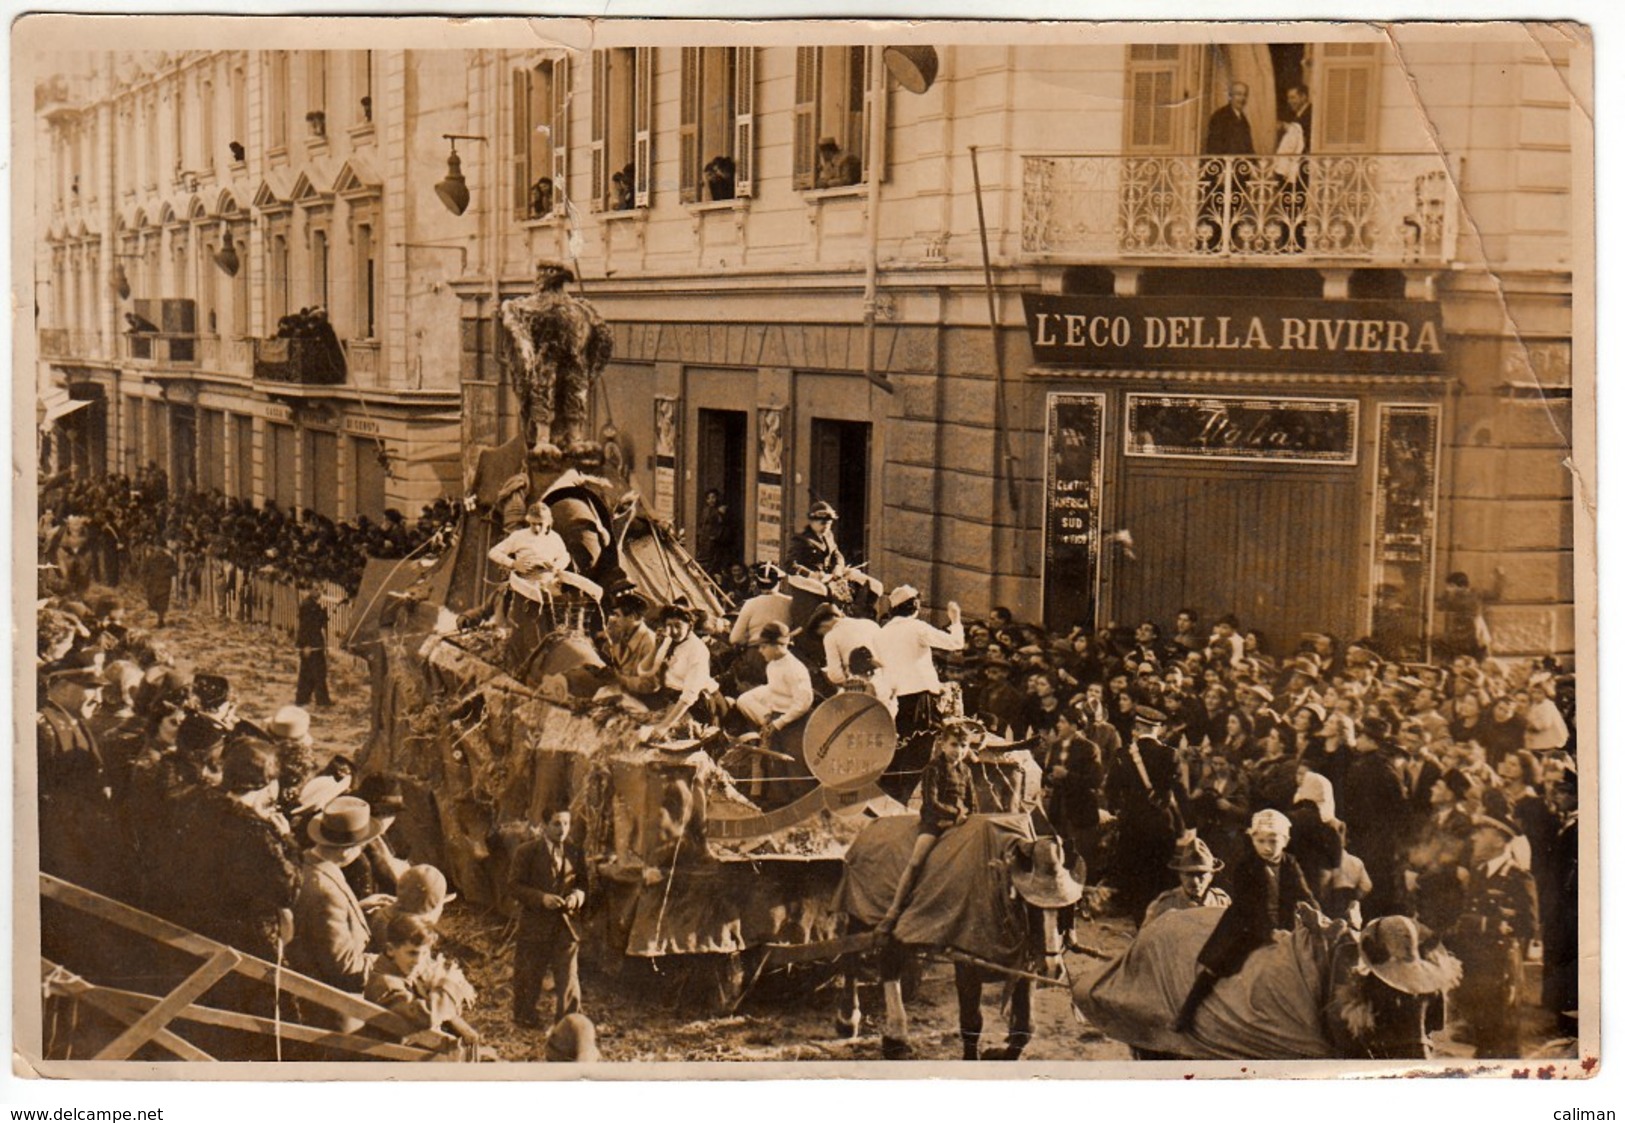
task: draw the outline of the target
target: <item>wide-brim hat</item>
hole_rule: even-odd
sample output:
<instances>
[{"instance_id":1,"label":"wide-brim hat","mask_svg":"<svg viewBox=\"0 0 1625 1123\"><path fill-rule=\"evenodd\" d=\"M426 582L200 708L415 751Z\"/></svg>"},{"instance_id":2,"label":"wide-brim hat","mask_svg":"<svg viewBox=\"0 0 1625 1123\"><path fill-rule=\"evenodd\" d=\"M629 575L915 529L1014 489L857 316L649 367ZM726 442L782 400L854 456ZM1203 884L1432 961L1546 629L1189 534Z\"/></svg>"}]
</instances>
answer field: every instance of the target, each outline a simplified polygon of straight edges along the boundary
<instances>
[{"instance_id":1,"label":"wide-brim hat","mask_svg":"<svg viewBox=\"0 0 1625 1123\"><path fill-rule=\"evenodd\" d=\"M1415 995L1435 993L1450 989L1460 980L1460 965L1454 959L1440 960L1423 958L1420 953L1420 930L1415 921L1405 916L1387 916L1378 918L1364 928L1358 940L1362 966L1385 984L1403 993Z\"/></svg>"},{"instance_id":2,"label":"wide-brim hat","mask_svg":"<svg viewBox=\"0 0 1625 1123\"><path fill-rule=\"evenodd\" d=\"M1299 674L1311 679L1318 679L1321 674L1321 669L1318 659L1311 655L1305 654L1298 657L1288 660L1285 668L1293 674Z\"/></svg>"},{"instance_id":3,"label":"wide-brim hat","mask_svg":"<svg viewBox=\"0 0 1625 1123\"><path fill-rule=\"evenodd\" d=\"M366 801L354 796L339 796L331 801L307 826L307 832L312 840L319 845L347 848L365 845L383 834L387 826L373 816L371 807Z\"/></svg>"},{"instance_id":4,"label":"wide-brim hat","mask_svg":"<svg viewBox=\"0 0 1625 1123\"><path fill-rule=\"evenodd\" d=\"M594 1024L583 1014L573 1013L567 1015L554 1025L547 1036L544 1047L545 1061L563 1063L590 1063L599 1061L601 1057L597 1044Z\"/></svg>"},{"instance_id":5,"label":"wide-brim hat","mask_svg":"<svg viewBox=\"0 0 1625 1123\"><path fill-rule=\"evenodd\" d=\"M1193 834L1187 839L1181 839L1176 845L1175 855L1167 864L1167 868L1179 872L1201 872L1216 873L1224 869L1225 863L1213 855L1207 844Z\"/></svg>"},{"instance_id":6,"label":"wide-brim hat","mask_svg":"<svg viewBox=\"0 0 1625 1123\"><path fill-rule=\"evenodd\" d=\"M311 811L320 811L335 799L349 791L351 782L349 778L342 779L326 774L319 774L312 777L302 785L299 791L297 805L291 814L297 815Z\"/></svg>"},{"instance_id":7,"label":"wide-brim hat","mask_svg":"<svg viewBox=\"0 0 1625 1123\"><path fill-rule=\"evenodd\" d=\"M310 734L311 722L310 714L303 708L296 705L285 705L277 710L267 727L267 732L276 738L293 741L301 740Z\"/></svg>"},{"instance_id":8,"label":"wide-brim hat","mask_svg":"<svg viewBox=\"0 0 1625 1123\"><path fill-rule=\"evenodd\" d=\"M1031 870L1018 870L1011 875L1012 886L1025 902L1040 908L1061 908L1076 903L1082 896L1083 888L1065 868L1061 844L1055 838L1041 838L1033 844Z\"/></svg>"}]
</instances>

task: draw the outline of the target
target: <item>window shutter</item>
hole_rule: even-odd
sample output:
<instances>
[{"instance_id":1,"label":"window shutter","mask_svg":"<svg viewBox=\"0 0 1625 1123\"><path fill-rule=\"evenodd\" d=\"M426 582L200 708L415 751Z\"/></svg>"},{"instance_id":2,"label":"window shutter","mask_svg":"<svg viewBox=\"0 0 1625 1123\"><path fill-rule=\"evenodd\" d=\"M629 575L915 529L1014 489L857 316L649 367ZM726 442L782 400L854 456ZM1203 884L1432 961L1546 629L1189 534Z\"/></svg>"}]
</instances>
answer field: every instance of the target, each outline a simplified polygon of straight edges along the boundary
<instances>
[{"instance_id":1,"label":"window shutter","mask_svg":"<svg viewBox=\"0 0 1625 1123\"><path fill-rule=\"evenodd\" d=\"M528 163L528 138L531 125L529 118L529 75L525 70L519 69L512 73L513 142L511 155L512 167L513 208L516 218L523 220L528 218L528 191L530 179Z\"/></svg>"},{"instance_id":2,"label":"window shutter","mask_svg":"<svg viewBox=\"0 0 1625 1123\"><path fill-rule=\"evenodd\" d=\"M735 48L734 119L735 134L734 157L736 165L735 198L751 198L753 189L754 137L754 71L755 47Z\"/></svg>"},{"instance_id":3,"label":"window shutter","mask_svg":"<svg viewBox=\"0 0 1625 1123\"><path fill-rule=\"evenodd\" d=\"M634 206L642 208L650 205L653 160L652 141L654 110L654 48L636 48L635 61L634 161L635 167Z\"/></svg>"},{"instance_id":4,"label":"window shutter","mask_svg":"<svg viewBox=\"0 0 1625 1123\"><path fill-rule=\"evenodd\" d=\"M568 56L561 56L553 62L551 87L552 101L550 126L553 190L553 212L558 215L565 215L567 207L570 139L569 126L571 64Z\"/></svg>"},{"instance_id":5,"label":"window shutter","mask_svg":"<svg viewBox=\"0 0 1625 1123\"><path fill-rule=\"evenodd\" d=\"M1176 79L1180 66L1177 48L1166 51L1161 47L1135 46L1130 49L1128 68L1128 103L1126 149L1132 153L1168 153L1175 149L1175 117L1180 96L1176 90Z\"/></svg>"},{"instance_id":6,"label":"window shutter","mask_svg":"<svg viewBox=\"0 0 1625 1123\"><path fill-rule=\"evenodd\" d=\"M604 49L592 51L592 73L591 208L595 211L604 209L609 185L606 143L610 96L608 84L608 55Z\"/></svg>"},{"instance_id":7,"label":"window shutter","mask_svg":"<svg viewBox=\"0 0 1625 1123\"><path fill-rule=\"evenodd\" d=\"M1375 43L1321 44L1318 66L1321 89L1315 105L1313 148L1317 153L1374 151L1376 144L1376 108L1378 55Z\"/></svg>"},{"instance_id":8,"label":"window shutter","mask_svg":"<svg viewBox=\"0 0 1625 1123\"><path fill-rule=\"evenodd\" d=\"M701 96L702 66L702 48L685 47L681 49L681 78L679 140L680 156L679 180L681 202L690 203L698 201L700 178L699 119Z\"/></svg>"},{"instance_id":9,"label":"window shutter","mask_svg":"<svg viewBox=\"0 0 1625 1123\"><path fill-rule=\"evenodd\" d=\"M797 51L794 116L794 149L793 186L797 189L810 189L814 187L817 164L817 106L819 94L820 62L821 47L799 47Z\"/></svg>"},{"instance_id":10,"label":"window shutter","mask_svg":"<svg viewBox=\"0 0 1625 1123\"><path fill-rule=\"evenodd\" d=\"M862 150L861 155L863 173L860 182L867 183L871 174L884 178L880 167L870 168L873 149L873 130L885 128L880 116L884 104L876 102L874 67L879 63L875 47L862 48L863 105L861 135Z\"/></svg>"}]
</instances>

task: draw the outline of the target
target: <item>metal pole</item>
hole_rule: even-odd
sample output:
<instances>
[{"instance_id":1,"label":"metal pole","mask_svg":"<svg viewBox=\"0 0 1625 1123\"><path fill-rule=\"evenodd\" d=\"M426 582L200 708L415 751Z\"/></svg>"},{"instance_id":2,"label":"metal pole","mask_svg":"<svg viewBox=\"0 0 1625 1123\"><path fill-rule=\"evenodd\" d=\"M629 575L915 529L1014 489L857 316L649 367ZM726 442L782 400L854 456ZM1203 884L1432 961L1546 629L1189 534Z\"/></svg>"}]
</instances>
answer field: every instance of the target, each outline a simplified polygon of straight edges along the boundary
<instances>
[{"instance_id":1,"label":"metal pole","mask_svg":"<svg viewBox=\"0 0 1625 1123\"><path fill-rule=\"evenodd\" d=\"M865 169L867 190L866 207L866 265L863 310L865 342L865 360L864 375L869 382L891 393L895 390L887 378L876 373L876 330L878 299L878 255L880 187L880 169L884 153L886 73L882 58L882 47L871 48L872 54L870 90L869 141Z\"/></svg>"},{"instance_id":2,"label":"metal pole","mask_svg":"<svg viewBox=\"0 0 1625 1123\"><path fill-rule=\"evenodd\" d=\"M996 371L995 402L995 428L1000 443L1007 483L1009 501L1012 513L1019 512L1019 492L1014 470L1016 458L1011 450L1005 415L1005 370L1000 345L987 229L977 155L977 146L971 145L969 149L979 228L990 339Z\"/></svg>"}]
</instances>

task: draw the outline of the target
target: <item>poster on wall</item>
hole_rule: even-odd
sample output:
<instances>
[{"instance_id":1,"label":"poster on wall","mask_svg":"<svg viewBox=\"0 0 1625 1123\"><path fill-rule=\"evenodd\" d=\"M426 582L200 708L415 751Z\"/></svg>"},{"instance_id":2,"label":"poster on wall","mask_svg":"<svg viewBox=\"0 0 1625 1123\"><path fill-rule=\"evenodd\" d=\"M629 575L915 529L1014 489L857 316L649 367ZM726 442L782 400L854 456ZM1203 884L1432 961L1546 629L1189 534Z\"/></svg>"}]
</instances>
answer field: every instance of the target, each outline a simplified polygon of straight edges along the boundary
<instances>
[{"instance_id":1,"label":"poster on wall","mask_svg":"<svg viewBox=\"0 0 1625 1123\"><path fill-rule=\"evenodd\" d=\"M679 400L675 398L655 398L655 471L654 508L658 517L668 522L675 522L677 517L676 487L677 453L679 445Z\"/></svg>"},{"instance_id":2,"label":"poster on wall","mask_svg":"<svg viewBox=\"0 0 1625 1123\"><path fill-rule=\"evenodd\" d=\"M1043 575L1044 621L1047 628L1064 631L1079 622L1093 628L1098 597L1103 394L1051 393L1046 417Z\"/></svg>"},{"instance_id":3,"label":"poster on wall","mask_svg":"<svg viewBox=\"0 0 1625 1123\"><path fill-rule=\"evenodd\" d=\"M756 504L756 549L758 561L780 564L783 527L783 467L784 453L783 422L784 410L777 408L762 408L758 411L758 466Z\"/></svg>"},{"instance_id":4,"label":"poster on wall","mask_svg":"<svg viewBox=\"0 0 1625 1123\"><path fill-rule=\"evenodd\" d=\"M1374 507L1373 563L1371 585L1373 593L1371 633L1381 649L1411 660L1425 659L1430 632L1437 509L1440 407L1434 403L1385 403L1379 406L1378 460Z\"/></svg>"}]
</instances>

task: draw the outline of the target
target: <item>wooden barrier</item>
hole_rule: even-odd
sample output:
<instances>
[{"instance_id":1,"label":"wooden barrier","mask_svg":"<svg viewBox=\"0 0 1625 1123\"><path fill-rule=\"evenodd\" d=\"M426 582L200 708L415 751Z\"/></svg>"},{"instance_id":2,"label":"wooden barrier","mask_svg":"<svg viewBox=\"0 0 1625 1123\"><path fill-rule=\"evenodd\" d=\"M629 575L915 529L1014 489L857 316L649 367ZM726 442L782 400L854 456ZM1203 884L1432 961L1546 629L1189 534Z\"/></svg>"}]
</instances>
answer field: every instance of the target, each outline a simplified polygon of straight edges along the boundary
<instances>
[{"instance_id":1,"label":"wooden barrier","mask_svg":"<svg viewBox=\"0 0 1625 1123\"><path fill-rule=\"evenodd\" d=\"M219 943L176 924L43 872L39 878L42 899L70 908L88 919L117 927L130 941L155 943L202 961L177 985L164 994L152 995L102 985L78 975L74 965L41 961L46 994L81 1000L121 1022L127 1027L97 1053L96 1060L126 1060L149 1043L188 1061L216 1059L171 1029L177 1022L224 1028L266 1039L267 1052L275 1052L278 1039L313 1044L347 1059L428 1061L457 1058L458 1039L436 1031L419 1031L398 1014L309 977ZM280 1021L197 1003L214 984L231 975L274 986L301 1004L387 1036L381 1040L294 1021Z\"/></svg>"}]
</instances>

